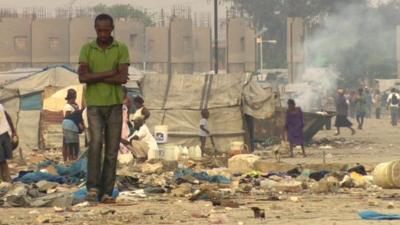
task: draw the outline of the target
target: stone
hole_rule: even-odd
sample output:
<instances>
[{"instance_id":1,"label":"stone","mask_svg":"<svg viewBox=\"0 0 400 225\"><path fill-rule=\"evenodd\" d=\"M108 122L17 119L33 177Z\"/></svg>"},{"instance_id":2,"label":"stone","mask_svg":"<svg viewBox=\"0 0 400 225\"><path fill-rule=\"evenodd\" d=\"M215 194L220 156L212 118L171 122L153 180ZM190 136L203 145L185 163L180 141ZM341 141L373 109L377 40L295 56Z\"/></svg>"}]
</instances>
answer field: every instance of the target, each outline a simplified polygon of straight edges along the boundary
<instances>
[{"instance_id":1,"label":"stone","mask_svg":"<svg viewBox=\"0 0 400 225\"><path fill-rule=\"evenodd\" d=\"M259 160L254 163L254 170L259 171L263 173L274 172L286 172L290 170L294 169L298 166L294 165L285 163L281 163L271 162L264 160Z\"/></svg>"},{"instance_id":2,"label":"stone","mask_svg":"<svg viewBox=\"0 0 400 225\"><path fill-rule=\"evenodd\" d=\"M264 180L263 179L260 183L260 185L261 189L266 190L273 190L278 183L278 182L268 179Z\"/></svg>"},{"instance_id":3,"label":"stone","mask_svg":"<svg viewBox=\"0 0 400 225\"><path fill-rule=\"evenodd\" d=\"M50 221L50 217L47 215L39 215L36 219L37 223L40 224L49 223Z\"/></svg>"},{"instance_id":4,"label":"stone","mask_svg":"<svg viewBox=\"0 0 400 225\"><path fill-rule=\"evenodd\" d=\"M297 181L293 180L288 180L290 181L285 180L280 182L275 185L275 190L279 192L297 193L301 192L303 190L302 186L302 182Z\"/></svg>"},{"instance_id":5,"label":"stone","mask_svg":"<svg viewBox=\"0 0 400 225\"><path fill-rule=\"evenodd\" d=\"M310 187L311 192L315 194L328 193L335 193L339 191L340 184L339 183L336 179L333 179L333 177L328 177L328 179L324 179L318 182L310 184L309 189Z\"/></svg>"},{"instance_id":6,"label":"stone","mask_svg":"<svg viewBox=\"0 0 400 225\"><path fill-rule=\"evenodd\" d=\"M387 208L390 209L394 209L395 207L394 202L389 202Z\"/></svg>"},{"instance_id":7,"label":"stone","mask_svg":"<svg viewBox=\"0 0 400 225\"><path fill-rule=\"evenodd\" d=\"M290 201L294 203L297 203L301 201L302 200L298 197L293 196L289 198Z\"/></svg>"},{"instance_id":8,"label":"stone","mask_svg":"<svg viewBox=\"0 0 400 225\"><path fill-rule=\"evenodd\" d=\"M63 216L47 214L42 214L44 215L40 215L36 218L36 222L39 224L52 223L50 224L58 223L62 223L66 222L66 218Z\"/></svg>"},{"instance_id":9,"label":"stone","mask_svg":"<svg viewBox=\"0 0 400 225\"><path fill-rule=\"evenodd\" d=\"M228 160L228 167L231 173L242 173L242 174L251 172L251 171L255 170L254 163L260 159L260 157L252 154L242 154L234 156Z\"/></svg>"},{"instance_id":10,"label":"stone","mask_svg":"<svg viewBox=\"0 0 400 225\"><path fill-rule=\"evenodd\" d=\"M368 205L371 206L377 206L380 204L376 201L371 199L368 200Z\"/></svg>"},{"instance_id":11,"label":"stone","mask_svg":"<svg viewBox=\"0 0 400 225\"><path fill-rule=\"evenodd\" d=\"M55 207L53 208L56 213L60 213L65 211L65 209L60 207Z\"/></svg>"}]
</instances>

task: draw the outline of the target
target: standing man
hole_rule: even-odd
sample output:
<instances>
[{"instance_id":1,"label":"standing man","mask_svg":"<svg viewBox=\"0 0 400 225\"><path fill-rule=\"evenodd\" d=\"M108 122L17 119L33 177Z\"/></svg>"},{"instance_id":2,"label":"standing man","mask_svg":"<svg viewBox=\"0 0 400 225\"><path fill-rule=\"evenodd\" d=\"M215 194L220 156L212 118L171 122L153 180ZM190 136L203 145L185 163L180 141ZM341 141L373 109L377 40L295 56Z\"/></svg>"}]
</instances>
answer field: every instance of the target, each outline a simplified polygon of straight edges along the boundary
<instances>
[{"instance_id":1,"label":"standing man","mask_svg":"<svg viewBox=\"0 0 400 225\"><path fill-rule=\"evenodd\" d=\"M336 105L336 109L337 113L336 117L335 126L337 129L337 131L335 135L339 135L340 133L340 129L341 127L345 127L351 130L351 134L353 135L355 134L355 130L352 127L352 123L347 119L348 111L348 104L346 99L344 96L344 90L342 89L338 89L337 93L336 102L335 100Z\"/></svg>"},{"instance_id":2,"label":"standing man","mask_svg":"<svg viewBox=\"0 0 400 225\"><path fill-rule=\"evenodd\" d=\"M387 99L387 106L391 113L391 124L393 127L397 126L398 119L398 115L400 99L400 95L397 93L395 88L393 88Z\"/></svg>"},{"instance_id":3,"label":"standing man","mask_svg":"<svg viewBox=\"0 0 400 225\"><path fill-rule=\"evenodd\" d=\"M86 84L86 100L90 139L88 157L87 191L88 189L87 200L91 202L95 202L99 199L104 203L113 203L116 201L111 198L115 182L117 157L120 141L122 125L122 115L123 93L122 85L128 81L129 53L126 45L115 40L111 35L114 29L114 22L112 17L106 14L99 14L95 20L95 28L97 35L97 39L84 45L81 50L79 62L79 76L80 82ZM105 143L104 158L103 163L102 161L103 138Z\"/></svg>"}]
</instances>

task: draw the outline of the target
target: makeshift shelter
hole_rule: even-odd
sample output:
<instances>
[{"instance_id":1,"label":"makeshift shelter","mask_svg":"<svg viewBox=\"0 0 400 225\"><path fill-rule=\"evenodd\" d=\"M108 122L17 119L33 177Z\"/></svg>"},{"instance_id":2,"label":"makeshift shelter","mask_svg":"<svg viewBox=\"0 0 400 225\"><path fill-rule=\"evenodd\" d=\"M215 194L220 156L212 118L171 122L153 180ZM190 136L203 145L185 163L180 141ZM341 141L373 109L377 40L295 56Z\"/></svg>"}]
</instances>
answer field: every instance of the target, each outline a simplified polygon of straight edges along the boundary
<instances>
[{"instance_id":1,"label":"makeshift shelter","mask_svg":"<svg viewBox=\"0 0 400 225\"><path fill-rule=\"evenodd\" d=\"M19 68L17 69L16 69L8 71L4 71L0 72L0 85L5 85L10 82L17 80L22 79L35 73L43 71L43 68Z\"/></svg>"},{"instance_id":2,"label":"makeshift shelter","mask_svg":"<svg viewBox=\"0 0 400 225\"><path fill-rule=\"evenodd\" d=\"M198 136L199 130L200 113L201 109L208 108L210 112L209 125L211 133L214 138L217 149L222 152L227 152L230 148L231 141L244 141L245 136L245 132L242 113L240 104L245 76L242 74L196 75L175 75L170 76L163 74L150 74L145 76L142 86L142 90L146 106L152 114L146 123L153 132L156 125L168 125L168 143L177 145L192 146L199 145L199 140Z\"/></svg>"},{"instance_id":3,"label":"makeshift shelter","mask_svg":"<svg viewBox=\"0 0 400 225\"><path fill-rule=\"evenodd\" d=\"M12 114L13 120L17 127L17 129L20 139L20 145L25 149L39 149L39 138L40 131L39 127L43 105L44 94L46 90L48 96L61 88L72 85L79 85L78 75L66 67L60 66L57 67L49 67L40 72L38 72L18 80L12 81L3 86L3 92L10 93L10 89L15 93L11 99L4 99L3 95L1 95L1 102L5 103L6 109L8 111Z\"/></svg>"},{"instance_id":4,"label":"makeshift shelter","mask_svg":"<svg viewBox=\"0 0 400 225\"><path fill-rule=\"evenodd\" d=\"M243 89L243 101L242 105L243 107L243 111L245 115L245 119L246 125L248 129L248 138L251 140L249 146L250 150L254 151L255 129L255 125L258 126L260 121L262 121L273 116L275 111L275 94L273 90L273 87L266 82L261 82L256 79L256 76L251 76L247 83L245 85Z\"/></svg>"}]
</instances>

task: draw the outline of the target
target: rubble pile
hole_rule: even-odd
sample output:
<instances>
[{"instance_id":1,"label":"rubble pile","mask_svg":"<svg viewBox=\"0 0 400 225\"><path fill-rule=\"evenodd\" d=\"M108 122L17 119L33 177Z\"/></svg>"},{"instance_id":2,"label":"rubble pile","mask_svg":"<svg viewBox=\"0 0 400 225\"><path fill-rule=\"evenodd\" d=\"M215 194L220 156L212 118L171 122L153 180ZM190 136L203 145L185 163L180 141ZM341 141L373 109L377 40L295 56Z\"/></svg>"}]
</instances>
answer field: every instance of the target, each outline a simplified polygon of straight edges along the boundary
<instances>
[{"instance_id":1,"label":"rubble pile","mask_svg":"<svg viewBox=\"0 0 400 225\"><path fill-rule=\"evenodd\" d=\"M382 188L376 185L373 177L377 172L372 173L373 167L358 165L342 165L331 164L297 165L267 162L258 156L250 154L240 154L229 159L219 158L206 158L196 161L192 160L178 161L153 160L140 164L134 162L118 165L117 178L113 196L116 200L116 205L127 205L145 201L159 201L163 199L185 199L190 202L205 201L214 207L233 208L245 207L254 211L256 218L262 218L263 209L248 206L250 199L261 199L267 201L287 201L295 203L306 201L304 196L315 195L332 195L364 193L368 196L382 197ZM93 205L85 200L86 194L85 182L86 178L86 160L84 156L77 161L67 165L60 163L58 157L41 157L37 155L30 158L34 164L13 168L22 168L13 178L13 183L0 182L0 203L2 207L53 207L55 213L66 212L80 212L84 209ZM37 223L60 223L71 218L44 215L40 214L37 219ZM368 204L372 206L376 201L372 197ZM103 215L116 213L111 211L98 213ZM89 215L94 212L83 210ZM202 215L208 218L211 215Z\"/></svg>"}]
</instances>

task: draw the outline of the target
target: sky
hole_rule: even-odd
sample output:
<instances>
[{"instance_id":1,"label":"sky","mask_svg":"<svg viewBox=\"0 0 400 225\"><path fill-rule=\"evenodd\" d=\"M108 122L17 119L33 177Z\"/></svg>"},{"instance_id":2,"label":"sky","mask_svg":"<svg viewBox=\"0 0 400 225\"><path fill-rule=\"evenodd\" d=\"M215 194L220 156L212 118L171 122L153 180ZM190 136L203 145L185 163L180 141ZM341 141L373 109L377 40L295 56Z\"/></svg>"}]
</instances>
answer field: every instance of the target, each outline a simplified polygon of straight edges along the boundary
<instances>
[{"instance_id":1,"label":"sky","mask_svg":"<svg viewBox=\"0 0 400 225\"><path fill-rule=\"evenodd\" d=\"M59 7L69 7L72 1L74 2L74 6L78 7L93 6L102 3L107 5L120 3L123 4L131 4L131 5L152 10L158 11L162 8L168 9L172 6L177 5L191 6L193 11L202 12L212 12L212 0L0 0L0 8L13 8L22 9L28 7L42 7L49 8L53 9ZM221 5L221 9L225 8L225 6Z\"/></svg>"}]
</instances>

